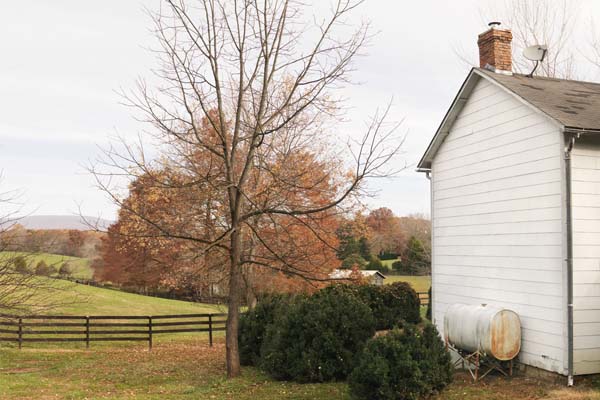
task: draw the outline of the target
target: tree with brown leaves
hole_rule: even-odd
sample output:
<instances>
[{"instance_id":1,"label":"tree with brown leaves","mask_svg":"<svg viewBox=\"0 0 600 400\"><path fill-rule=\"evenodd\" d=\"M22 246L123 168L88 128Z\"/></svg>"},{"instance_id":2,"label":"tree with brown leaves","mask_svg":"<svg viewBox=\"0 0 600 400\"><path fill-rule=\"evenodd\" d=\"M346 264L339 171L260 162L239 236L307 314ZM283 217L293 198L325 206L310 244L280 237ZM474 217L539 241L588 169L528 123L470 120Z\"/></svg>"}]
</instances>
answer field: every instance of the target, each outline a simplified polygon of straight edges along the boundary
<instances>
[{"instance_id":1,"label":"tree with brown leaves","mask_svg":"<svg viewBox=\"0 0 600 400\"><path fill-rule=\"evenodd\" d=\"M126 96L126 101L140 113L153 128L160 156L152 160L141 146L125 146L123 151L108 150L104 168L93 168L99 184L120 206L150 228L154 236L189 243L198 258L215 251L225 255L228 287L228 317L226 327L226 352L228 377L239 376L238 324L244 286L244 270L248 268L265 270L317 282L328 278L315 273L315 267L322 262L318 249L299 239L308 234L328 247L327 220L348 210L355 199L363 193L365 179L393 174L385 165L398 153L401 141L395 141L394 134L397 126L384 123L390 107L370 120L365 135L342 150L332 132L341 119L341 105L336 90L348 81L354 59L368 37L366 24L349 33L347 18L363 1L335 0L329 15L306 19L310 6L295 0L228 1L222 0L166 0L167 6L154 16L162 63L156 73L164 84L154 91L142 80L136 93ZM165 196L162 212L173 214L168 223L142 207L136 208L125 203L126 194L114 185L114 176L127 176L133 181L144 175L149 188L176 194ZM170 201L171 197L187 207L184 215ZM149 231L145 229L128 233L142 237ZM208 224L214 227L209 231L199 228Z\"/></svg>"}]
</instances>

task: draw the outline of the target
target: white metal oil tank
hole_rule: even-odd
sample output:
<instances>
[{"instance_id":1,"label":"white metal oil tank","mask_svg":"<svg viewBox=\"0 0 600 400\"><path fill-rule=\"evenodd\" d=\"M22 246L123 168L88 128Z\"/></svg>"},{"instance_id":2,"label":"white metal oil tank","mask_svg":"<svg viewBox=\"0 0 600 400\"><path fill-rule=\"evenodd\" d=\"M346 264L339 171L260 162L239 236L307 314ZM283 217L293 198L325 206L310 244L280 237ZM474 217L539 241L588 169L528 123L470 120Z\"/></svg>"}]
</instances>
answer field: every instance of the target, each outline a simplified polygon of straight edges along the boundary
<instances>
[{"instance_id":1,"label":"white metal oil tank","mask_svg":"<svg viewBox=\"0 0 600 400\"><path fill-rule=\"evenodd\" d=\"M474 352L479 351L487 356L503 361L511 360L516 357L520 350L521 344L521 326L519 317L514 311L491 305L476 305L454 304L447 309L444 319L444 335L446 342L458 349Z\"/></svg>"}]
</instances>

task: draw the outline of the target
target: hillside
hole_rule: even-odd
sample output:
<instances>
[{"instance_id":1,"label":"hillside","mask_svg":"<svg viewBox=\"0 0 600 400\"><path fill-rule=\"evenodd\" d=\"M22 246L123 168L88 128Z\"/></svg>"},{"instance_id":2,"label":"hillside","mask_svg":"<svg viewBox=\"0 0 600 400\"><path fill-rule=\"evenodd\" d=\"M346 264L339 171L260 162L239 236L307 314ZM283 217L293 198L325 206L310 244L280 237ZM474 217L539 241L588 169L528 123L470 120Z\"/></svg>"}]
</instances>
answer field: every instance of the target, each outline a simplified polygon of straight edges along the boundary
<instances>
[{"instance_id":1,"label":"hillside","mask_svg":"<svg viewBox=\"0 0 600 400\"><path fill-rule=\"evenodd\" d=\"M43 260L48 266L54 266L57 270L64 262L68 262L72 272L71 277L79 279L92 279L93 272L90 266L91 263L89 259L85 258L81 258L49 253L37 253L15 252L0 252L0 259L5 258L12 259L18 256L22 256L26 261L32 271L38 263Z\"/></svg>"},{"instance_id":2,"label":"hillside","mask_svg":"<svg viewBox=\"0 0 600 400\"><path fill-rule=\"evenodd\" d=\"M81 230L85 231L91 229L88 223L96 225L97 224L99 229L104 230L113 222L108 220L85 216L85 221L82 217L73 215L31 215L15 221L27 229L35 229L52 230L56 229L77 230Z\"/></svg>"},{"instance_id":3,"label":"hillside","mask_svg":"<svg viewBox=\"0 0 600 400\"><path fill-rule=\"evenodd\" d=\"M221 306L187 302L140 295L109 289L94 287L56 279L48 280L53 288L51 293L41 293L39 298L50 304L58 304L50 313L55 314L84 315L149 315L172 314L201 313L216 313L225 312L225 308Z\"/></svg>"}]
</instances>

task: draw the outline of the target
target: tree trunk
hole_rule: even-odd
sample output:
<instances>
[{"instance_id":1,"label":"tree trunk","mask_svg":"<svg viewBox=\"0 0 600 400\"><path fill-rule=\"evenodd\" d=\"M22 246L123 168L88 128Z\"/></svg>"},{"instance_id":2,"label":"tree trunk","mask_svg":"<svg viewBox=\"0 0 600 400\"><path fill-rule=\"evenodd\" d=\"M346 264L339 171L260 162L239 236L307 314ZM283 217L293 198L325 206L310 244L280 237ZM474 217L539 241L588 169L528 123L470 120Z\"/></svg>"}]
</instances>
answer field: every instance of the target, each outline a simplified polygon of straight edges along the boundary
<instances>
[{"instance_id":1,"label":"tree trunk","mask_svg":"<svg viewBox=\"0 0 600 400\"><path fill-rule=\"evenodd\" d=\"M227 376L230 378L236 377L240 375L240 363L238 345L239 313L241 298L242 279L241 262L241 236L239 229L235 229L231 237L231 246L230 261L231 259L228 305L228 316L226 324L226 350Z\"/></svg>"},{"instance_id":2,"label":"tree trunk","mask_svg":"<svg viewBox=\"0 0 600 400\"><path fill-rule=\"evenodd\" d=\"M253 310L256 306L257 302L257 298L252 287L248 286L247 285L246 294L246 300L247 306L249 311Z\"/></svg>"}]
</instances>

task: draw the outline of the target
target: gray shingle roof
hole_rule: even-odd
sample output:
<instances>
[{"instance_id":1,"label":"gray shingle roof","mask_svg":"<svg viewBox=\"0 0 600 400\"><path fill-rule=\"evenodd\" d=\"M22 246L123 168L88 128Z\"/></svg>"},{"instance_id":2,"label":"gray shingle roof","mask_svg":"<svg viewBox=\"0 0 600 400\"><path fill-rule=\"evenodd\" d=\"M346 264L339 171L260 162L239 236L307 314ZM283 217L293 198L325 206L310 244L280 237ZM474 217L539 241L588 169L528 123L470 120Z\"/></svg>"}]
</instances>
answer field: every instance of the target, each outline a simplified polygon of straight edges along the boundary
<instances>
[{"instance_id":1,"label":"gray shingle roof","mask_svg":"<svg viewBox=\"0 0 600 400\"><path fill-rule=\"evenodd\" d=\"M537 77L532 78L519 74L507 75L496 73L483 69L477 69L481 72L514 93L566 127L582 129L600 130L600 83Z\"/></svg>"},{"instance_id":2,"label":"gray shingle roof","mask_svg":"<svg viewBox=\"0 0 600 400\"><path fill-rule=\"evenodd\" d=\"M464 82L427 149L418 164L418 171L429 171L434 157L457 117L468 100L472 91L481 78L495 83L549 117L565 129L586 130L596 133L600 133L600 83L537 77L531 78L521 74L505 74L497 73L481 68L473 68Z\"/></svg>"}]
</instances>

